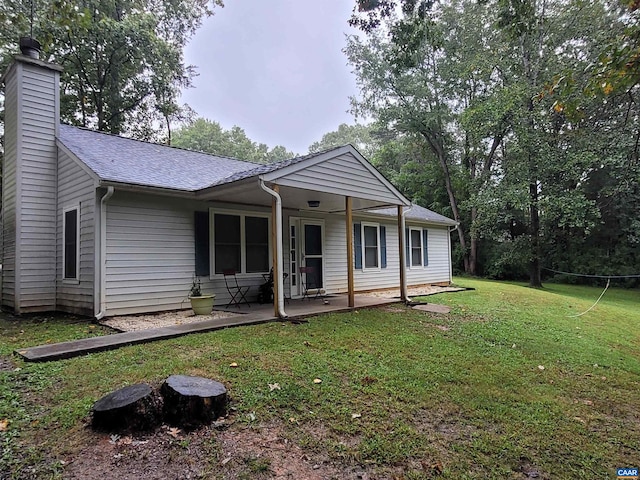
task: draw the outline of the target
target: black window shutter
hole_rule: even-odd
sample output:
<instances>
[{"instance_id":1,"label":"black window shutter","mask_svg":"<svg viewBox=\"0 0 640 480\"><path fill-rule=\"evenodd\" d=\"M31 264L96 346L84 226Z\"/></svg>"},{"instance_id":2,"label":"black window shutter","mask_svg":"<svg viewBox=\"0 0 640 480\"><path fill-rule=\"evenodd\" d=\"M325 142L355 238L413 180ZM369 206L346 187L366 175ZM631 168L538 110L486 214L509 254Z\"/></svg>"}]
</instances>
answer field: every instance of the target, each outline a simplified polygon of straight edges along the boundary
<instances>
[{"instance_id":1,"label":"black window shutter","mask_svg":"<svg viewBox=\"0 0 640 480\"><path fill-rule=\"evenodd\" d=\"M423 251L423 266L428 266L428 231L427 229L423 229L422 233Z\"/></svg>"},{"instance_id":2,"label":"black window shutter","mask_svg":"<svg viewBox=\"0 0 640 480\"><path fill-rule=\"evenodd\" d=\"M410 247L409 228L405 228L405 259L406 267L410 267L411 263L410 252L411 254Z\"/></svg>"},{"instance_id":3,"label":"black window shutter","mask_svg":"<svg viewBox=\"0 0 640 480\"><path fill-rule=\"evenodd\" d=\"M355 269L362 269L362 250L361 227L361 223L354 223L354 259Z\"/></svg>"},{"instance_id":4,"label":"black window shutter","mask_svg":"<svg viewBox=\"0 0 640 480\"><path fill-rule=\"evenodd\" d=\"M210 255L209 226L209 213L197 211L194 214L195 249L195 272L196 276L210 276Z\"/></svg>"},{"instance_id":5,"label":"black window shutter","mask_svg":"<svg viewBox=\"0 0 640 480\"><path fill-rule=\"evenodd\" d=\"M380 246L381 252L380 250L381 260L381 268L387 268L387 259L386 236L386 227L384 226L380 226Z\"/></svg>"},{"instance_id":6,"label":"black window shutter","mask_svg":"<svg viewBox=\"0 0 640 480\"><path fill-rule=\"evenodd\" d=\"M65 212L64 250L65 250L64 278L71 279L78 278L77 238L78 218L78 210L76 209Z\"/></svg>"}]
</instances>

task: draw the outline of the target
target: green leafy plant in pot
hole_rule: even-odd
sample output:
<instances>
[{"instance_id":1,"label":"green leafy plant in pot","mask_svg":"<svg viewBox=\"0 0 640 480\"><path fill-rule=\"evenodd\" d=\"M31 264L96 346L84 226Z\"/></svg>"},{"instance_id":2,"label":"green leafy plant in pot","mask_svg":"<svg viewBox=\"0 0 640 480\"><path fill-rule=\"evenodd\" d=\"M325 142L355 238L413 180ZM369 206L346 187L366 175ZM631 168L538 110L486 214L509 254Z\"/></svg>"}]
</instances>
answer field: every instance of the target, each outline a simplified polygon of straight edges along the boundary
<instances>
[{"instance_id":1,"label":"green leafy plant in pot","mask_svg":"<svg viewBox=\"0 0 640 480\"><path fill-rule=\"evenodd\" d=\"M209 315L212 311L215 298L214 294L207 295L202 293L201 286L201 282L200 278L194 275L191 286L189 296L190 303L195 315Z\"/></svg>"}]
</instances>

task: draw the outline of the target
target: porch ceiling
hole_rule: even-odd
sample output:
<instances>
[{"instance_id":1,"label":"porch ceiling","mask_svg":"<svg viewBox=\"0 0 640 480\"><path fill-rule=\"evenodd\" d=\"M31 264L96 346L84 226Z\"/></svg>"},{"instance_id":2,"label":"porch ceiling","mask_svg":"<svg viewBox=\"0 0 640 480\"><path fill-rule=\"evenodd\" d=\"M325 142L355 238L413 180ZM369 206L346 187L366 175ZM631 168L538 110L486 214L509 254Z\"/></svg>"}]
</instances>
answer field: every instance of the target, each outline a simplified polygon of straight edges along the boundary
<instances>
[{"instance_id":1,"label":"porch ceiling","mask_svg":"<svg viewBox=\"0 0 640 480\"><path fill-rule=\"evenodd\" d=\"M345 212L345 196L329 192L286 186L280 186L280 193L283 208L287 209L329 213ZM259 187L259 179L253 178L225 185L220 185L197 194L196 197L203 200L262 206L270 206L273 198ZM375 200L360 198L354 192L352 207L354 211L363 210L384 206L390 206L391 204ZM320 201L319 207L309 207L308 201Z\"/></svg>"}]
</instances>

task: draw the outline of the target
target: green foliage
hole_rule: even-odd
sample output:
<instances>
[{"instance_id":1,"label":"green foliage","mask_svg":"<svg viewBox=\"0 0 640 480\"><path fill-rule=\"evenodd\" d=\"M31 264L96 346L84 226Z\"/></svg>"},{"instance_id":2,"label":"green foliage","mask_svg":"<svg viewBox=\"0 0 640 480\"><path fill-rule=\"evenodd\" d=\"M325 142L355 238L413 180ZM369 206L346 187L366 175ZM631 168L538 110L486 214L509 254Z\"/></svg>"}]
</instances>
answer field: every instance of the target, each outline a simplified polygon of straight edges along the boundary
<instances>
[{"instance_id":1,"label":"green foliage","mask_svg":"<svg viewBox=\"0 0 640 480\"><path fill-rule=\"evenodd\" d=\"M372 126L368 125L355 124L353 125L341 124L336 131L330 132L323 135L322 139L314 143L309 146L309 153L315 153L344 145L351 144L363 154L366 158L370 159L377 149L377 143L372 133Z\"/></svg>"},{"instance_id":2,"label":"green foliage","mask_svg":"<svg viewBox=\"0 0 640 480\"><path fill-rule=\"evenodd\" d=\"M297 156L282 146L277 146L271 149L267 145L256 143L249 139L242 128L235 126L228 130L224 130L218 122L213 121L202 118L198 118L175 132L172 141L172 145L183 148L255 162L260 163L268 163L280 161L292 158Z\"/></svg>"},{"instance_id":3,"label":"green foliage","mask_svg":"<svg viewBox=\"0 0 640 480\"><path fill-rule=\"evenodd\" d=\"M184 63L183 48L200 25L203 17L212 14L211 6L222 5L221 0L163 0L157 1L127 0L114 3L89 0L73 3L56 0L33 2L35 10L33 34L43 45L43 58L61 65L65 68L61 78L61 117L66 122L119 134L124 133L147 139L161 139L157 124L163 123L170 138L171 123L183 119L188 108L177 104L181 89L189 86L195 70ZM9 27L0 36L0 53L3 57L2 65L8 65L10 53L17 52L17 37L28 35L30 14L26 3L9 1L0 5L0 21Z\"/></svg>"},{"instance_id":4,"label":"green foliage","mask_svg":"<svg viewBox=\"0 0 640 480\"><path fill-rule=\"evenodd\" d=\"M605 1L587 2L574 1L548 2L497 0L485 2L457 0L418 12L419 2L375 2L356 15L367 19L378 18L376 25L357 23L367 34L365 38L350 37L346 52L359 80L360 96L352 100L355 113L369 116L400 139L422 144L422 154L407 157L404 151L384 145L378 163L406 195L461 222L455 255L466 272L513 279L528 272L532 285L539 285L542 266L566 267L573 271L640 271L640 264L634 250L637 227L633 206L640 169L638 159L638 81L632 52L637 46L637 8L633 5L618 7ZM611 79L600 76L604 95L593 90L596 69L620 79L617 88ZM391 4L406 7L402 12L384 9ZM604 58L618 66L602 67ZM627 53L608 54L614 47ZM612 227L623 234L605 234ZM443 210L443 190L449 207ZM620 260L626 254L628 263Z\"/></svg>"}]
</instances>

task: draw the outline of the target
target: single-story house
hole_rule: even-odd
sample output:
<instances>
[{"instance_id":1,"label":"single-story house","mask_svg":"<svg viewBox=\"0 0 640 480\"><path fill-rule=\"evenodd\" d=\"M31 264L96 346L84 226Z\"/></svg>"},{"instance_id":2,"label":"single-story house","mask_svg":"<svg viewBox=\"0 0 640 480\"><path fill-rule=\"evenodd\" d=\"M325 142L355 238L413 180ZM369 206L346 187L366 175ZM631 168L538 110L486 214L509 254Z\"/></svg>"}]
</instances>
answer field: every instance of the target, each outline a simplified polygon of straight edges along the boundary
<instances>
[{"instance_id":1,"label":"single-story house","mask_svg":"<svg viewBox=\"0 0 640 480\"><path fill-rule=\"evenodd\" d=\"M59 118L59 77L62 67L42 61L29 50L17 56L2 78L5 89L5 149L2 184L2 307L18 313L56 310L98 317L188 308L187 296L194 274L201 279L203 292L216 293L216 304L226 304L229 298L222 272L233 268L240 283L249 286L249 300L256 298L259 286L273 266L276 280L276 312L284 317L284 298L303 296L300 267L309 265L316 270L318 287L329 294L348 293L350 305L354 306L354 292L399 287L406 297L406 285L447 284L451 281L450 231L457 222L411 203L351 145L268 165L264 165L160 145L61 124Z\"/></svg>"}]
</instances>

